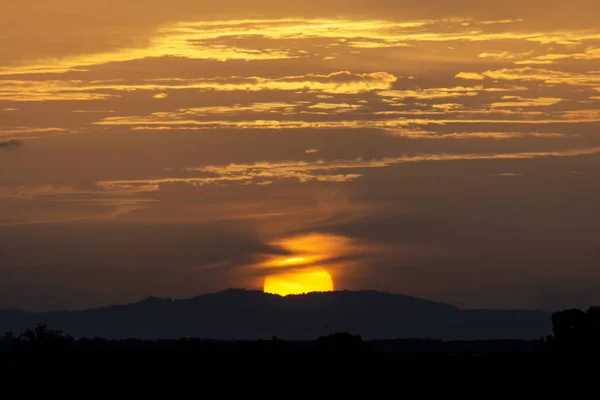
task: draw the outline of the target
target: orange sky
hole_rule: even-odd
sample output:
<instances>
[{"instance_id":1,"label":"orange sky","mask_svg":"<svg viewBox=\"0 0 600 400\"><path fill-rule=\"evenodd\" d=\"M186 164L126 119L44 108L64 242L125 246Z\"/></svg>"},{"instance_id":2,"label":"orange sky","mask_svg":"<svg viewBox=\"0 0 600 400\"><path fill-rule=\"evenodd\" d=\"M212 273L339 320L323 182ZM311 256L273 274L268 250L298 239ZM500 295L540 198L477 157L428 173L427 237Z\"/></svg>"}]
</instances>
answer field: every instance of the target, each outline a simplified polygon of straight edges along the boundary
<instances>
[{"instance_id":1,"label":"orange sky","mask_svg":"<svg viewBox=\"0 0 600 400\"><path fill-rule=\"evenodd\" d=\"M280 247L281 241L318 235L337 244L309 266L328 269L338 289L381 289L469 307L531 308L584 307L600 300L599 204L600 152L600 6L597 1L529 0L448 2L443 0L257 2L170 0L73 1L0 0L0 225L0 306L38 309L77 308L137 300L149 296L186 297L230 287L261 288L266 276L278 272L264 269L265 260L297 257L297 251Z\"/></svg>"}]
</instances>

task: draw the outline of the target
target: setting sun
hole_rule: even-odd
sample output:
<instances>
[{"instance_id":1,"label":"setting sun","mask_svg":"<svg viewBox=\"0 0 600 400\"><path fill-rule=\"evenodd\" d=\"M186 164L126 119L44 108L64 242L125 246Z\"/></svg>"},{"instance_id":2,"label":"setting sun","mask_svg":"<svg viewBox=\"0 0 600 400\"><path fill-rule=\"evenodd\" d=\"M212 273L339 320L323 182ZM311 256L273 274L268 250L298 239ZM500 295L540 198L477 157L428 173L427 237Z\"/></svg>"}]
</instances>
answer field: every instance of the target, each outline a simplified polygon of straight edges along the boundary
<instances>
[{"instance_id":1,"label":"setting sun","mask_svg":"<svg viewBox=\"0 0 600 400\"><path fill-rule=\"evenodd\" d=\"M333 291L334 289L332 277L326 270L320 267L316 267L295 272L288 272L270 276L267 277L264 284L264 292L283 296L295 294L300 294L314 292L318 292Z\"/></svg>"},{"instance_id":2,"label":"setting sun","mask_svg":"<svg viewBox=\"0 0 600 400\"><path fill-rule=\"evenodd\" d=\"M332 275L326 270L337 266L331 261L348 250L349 241L345 237L313 233L287 238L270 243L287 252L287 256L270 256L261 263L261 268L272 269L273 273L267 274L264 283L264 292L283 296L315 292L325 292L335 290Z\"/></svg>"}]
</instances>

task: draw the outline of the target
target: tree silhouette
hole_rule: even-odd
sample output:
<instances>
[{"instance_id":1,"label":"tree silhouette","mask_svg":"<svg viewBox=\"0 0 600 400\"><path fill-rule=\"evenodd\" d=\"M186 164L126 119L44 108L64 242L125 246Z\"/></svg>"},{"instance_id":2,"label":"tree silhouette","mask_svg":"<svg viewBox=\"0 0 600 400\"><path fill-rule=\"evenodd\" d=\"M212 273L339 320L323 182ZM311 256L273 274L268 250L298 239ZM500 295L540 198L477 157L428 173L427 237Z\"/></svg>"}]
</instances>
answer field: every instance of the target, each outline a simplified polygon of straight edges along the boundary
<instances>
[{"instance_id":1,"label":"tree silhouette","mask_svg":"<svg viewBox=\"0 0 600 400\"><path fill-rule=\"evenodd\" d=\"M38 324L35 328L26 330L20 334L17 338L13 340L13 345L16 350L25 351L52 351L57 350L61 351L69 348L74 341L74 339L61 331L48 328L46 324Z\"/></svg>"},{"instance_id":2,"label":"tree silhouette","mask_svg":"<svg viewBox=\"0 0 600 400\"><path fill-rule=\"evenodd\" d=\"M552 320L554 336L557 341L565 342L572 342L581 340L587 331L588 319L586 313L578 309L571 309L554 313L552 316Z\"/></svg>"},{"instance_id":3,"label":"tree silhouette","mask_svg":"<svg viewBox=\"0 0 600 400\"><path fill-rule=\"evenodd\" d=\"M595 306L589 308L587 312L590 328L592 336L596 338L600 338L600 306Z\"/></svg>"},{"instance_id":4,"label":"tree silhouette","mask_svg":"<svg viewBox=\"0 0 600 400\"><path fill-rule=\"evenodd\" d=\"M561 350L571 352L595 352L600 351L600 307L595 306L589 308L587 312L577 309L571 309L557 312L552 315L553 333L553 345Z\"/></svg>"}]
</instances>

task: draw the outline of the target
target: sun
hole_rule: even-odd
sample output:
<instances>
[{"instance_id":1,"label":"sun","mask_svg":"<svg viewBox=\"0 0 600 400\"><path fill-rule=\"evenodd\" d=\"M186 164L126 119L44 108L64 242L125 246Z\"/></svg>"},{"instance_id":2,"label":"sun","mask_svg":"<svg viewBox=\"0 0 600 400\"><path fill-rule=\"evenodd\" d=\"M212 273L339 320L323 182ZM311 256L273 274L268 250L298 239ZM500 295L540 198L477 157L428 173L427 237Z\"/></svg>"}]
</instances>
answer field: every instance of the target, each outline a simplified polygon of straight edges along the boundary
<instances>
[{"instance_id":1,"label":"sun","mask_svg":"<svg viewBox=\"0 0 600 400\"><path fill-rule=\"evenodd\" d=\"M267 256L260 264L261 268L269 270L264 281L264 292L283 296L309 293L314 292L329 292L335 290L332 276L327 269L339 267L339 264L332 263L332 259L340 256L348 246L348 239L337 236L314 233L291 237L271 242L271 244L283 250L288 254Z\"/></svg>"},{"instance_id":2,"label":"sun","mask_svg":"<svg viewBox=\"0 0 600 400\"><path fill-rule=\"evenodd\" d=\"M264 286L264 292L283 296L316 292L324 292L333 291L334 287L332 277L324 268L318 267L312 267L298 271L286 272L269 276L265 279Z\"/></svg>"}]
</instances>

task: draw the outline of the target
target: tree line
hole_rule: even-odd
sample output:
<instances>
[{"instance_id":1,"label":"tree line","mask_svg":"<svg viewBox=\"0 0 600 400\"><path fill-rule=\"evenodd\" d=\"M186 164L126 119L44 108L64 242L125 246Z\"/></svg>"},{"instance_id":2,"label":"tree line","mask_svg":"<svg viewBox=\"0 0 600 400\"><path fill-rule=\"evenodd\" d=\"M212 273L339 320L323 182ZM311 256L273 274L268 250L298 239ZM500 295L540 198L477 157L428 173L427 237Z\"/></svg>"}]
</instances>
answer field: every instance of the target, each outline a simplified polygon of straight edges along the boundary
<instances>
[{"instance_id":1,"label":"tree line","mask_svg":"<svg viewBox=\"0 0 600 400\"><path fill-rule=\"evenodd\" d=\"M265 354L305 354L340 353L361 354L385 352L386 345L376 346L377 341L363 341L360 335L342 332L320 337L312 341L286 341L274 337L269 340L245 341L225 341L205 340L197 338L185 338L174 340L152 340L130 339L126 340L86 339L76 339L62 331L41 324L17 334L7 333L0 339L0 351L17 353L58 352L130 352L136 352L152 350L167 352L198 352L206 354L248 354L252 353ZM436 353L465 352L479 353L484 352L542 353L547 354L596 353L600 352L600 306L594 306L585 311L578 309L563 310L552 314L552 334L525 344L521 341L488 341L475 347L457 343L451 344L428 339L405 339L399 340L404 346L402 352Z\"/></svg>"}]
</instances>

